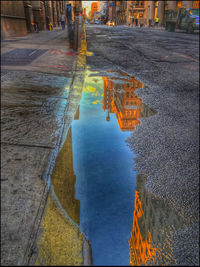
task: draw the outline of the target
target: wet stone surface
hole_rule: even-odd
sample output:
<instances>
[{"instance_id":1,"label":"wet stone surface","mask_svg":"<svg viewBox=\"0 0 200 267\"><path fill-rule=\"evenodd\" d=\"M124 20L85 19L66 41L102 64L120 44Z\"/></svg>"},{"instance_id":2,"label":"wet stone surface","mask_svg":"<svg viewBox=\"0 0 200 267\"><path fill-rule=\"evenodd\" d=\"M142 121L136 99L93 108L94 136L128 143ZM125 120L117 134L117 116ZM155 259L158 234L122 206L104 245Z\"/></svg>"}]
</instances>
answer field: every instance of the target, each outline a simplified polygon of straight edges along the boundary
<instances>
[{"instance_id":1,"label":"wet stone surface","mask_svg":"<svg viewBox=\"0 0 200 267\"><path fill-rule=\"evenodd\" d=\"M83 264L83 256L82 254L84 238L83 240L83 234L80 233L78 225L80 221L80 201L75 198L75 189L76 177L74 173L73 166L72 136L71 127L67 134L66 140L62 147L56 160L56 164L55 164L51 179L52 185L51 195L48 200L41 226L42 232L40 239L37 245L38 255L36 258L36 265L70 265L74 266Z\"/></svg>"},{"instance_id":2,"label":"wet stone surface","mask_svg":"<svg viewBox=\"0 0 200 267\"><path fill-rule=\"evenodd\" d=\"M43 231L40 227L42 217L45 209L49 191L49 181L62 135L63 131L64 122L69 123L66 111L73 105L68 105L70 87L73 92L75 70L77 54L72 52L69 48L67 37L67 32L60 29L56 29L52 31L46 31L36 34L28 34L25 39L21 38L17 38L17 42L14 40L2 43L2 54L13 50L18 51L22 48L34 57L35 51L46 50L50 50L36 58L27 65L3 65L1 80L2 84L1 92L2 106L1 121L2 137L1 141L2 149L2 177L1 181L2 187L1 195L2 223L2 228L1 261L2 265L34 265L37 258L37 247L34 243ZM68 244L74 242L73 237L79 238L79 232L68 224L67 228L60 228L60 232L67 230L66 235L70 235L71 229L71 239L64 237ZM47 206L53 209L49 215L50 221L56 217L55 214L62 217L59 211L59 207L51 203L50 198ZM81 263L81 257L82 253L80 243L75 247L74 252L77 257L76 263ZM15 60L19 62L22 55L26 62L28 55L23 53ZM65 252L65 245L61 251ZM74 103L75 111L75 101L70 100ZM61 217L59 222L63 222ZM44 260L42 263L49 262ZM81 81L79 84L81 89Z\"/></svg>"},{"instance_id":3,"label":"wet stone surface","mask_svg":"<svg viewBox=\"0 0 200 267\"><path fill-rule=\"evenodd\" d=\"M14 144L24 144L42 146L55 147L58 143L63 122L71 80L70 78L60 77L46 74L23 72L20 76L18 72L12 70L9 74L2 77L2 119L1 123L2 131L2 142Z\"/></svg>"},{"instance_id":4,"label":"wet stone surface","mask_svg":"<svg viewBox=\"0 0 200 267\"><path fill-rule=\"evenodd\" d=\"M2 265L7 266L13 265L14 262L19 265L23 265L24 251L26 250L33 228L37 214L44 192L44 181L41 174L45 171L46 162L48 161L51 150L47 149L41 149L30 147L9 146L1 144L1 195L4 199L1 202L1 253Z\"/></svg>"},{"instance_id":5,"label":"wet stone surface","mask_svg":"<svg viewBox=\"0 0 200 267\"><path fill-rule=\"evenodd\" d=\"M52 97L56 98L58 97L67 98L70 86L72 79L64 76L59 76L51 74L42 73L38 72L22 71L7 70L3 70L3 73L7 76L1 77L2 86L2 90L1 92L3 96L6 93L12 94L31 95L42 97Z\"/></svg>"},{"instance_id":6,"label":"wet stone surface","mask_svg":"<svg viewBox=\"0 0 200 267\"><path fill-rule=\"evenodd\" d=\"M63 115L64 111L66 107L66 100L50 99L48 100L35 97L27 97L19 95L12 99L11 100L10 96L4 96L2 102L2 122L1 120L2 137L1 141L5 143L30 145L45 146L52 148L56 146L59 140L60 132L62 127Z\"/></svg>"}]
</instances>

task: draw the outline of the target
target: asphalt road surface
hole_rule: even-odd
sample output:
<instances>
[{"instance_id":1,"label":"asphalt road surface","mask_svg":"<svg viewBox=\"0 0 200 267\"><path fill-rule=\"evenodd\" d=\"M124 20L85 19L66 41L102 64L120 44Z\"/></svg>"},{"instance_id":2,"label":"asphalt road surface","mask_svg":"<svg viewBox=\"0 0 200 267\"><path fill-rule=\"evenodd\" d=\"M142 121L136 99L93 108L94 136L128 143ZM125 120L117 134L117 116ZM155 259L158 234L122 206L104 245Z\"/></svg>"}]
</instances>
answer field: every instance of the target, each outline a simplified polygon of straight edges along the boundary
<instances>
[{"instance_id":1,"label":"asphalt road surface","mask_svg":"<svg viewBox=\"0 0 200 267\"><path fill-rule=\"evenodd\" d=\"M109 70L122 71L144 83L144 88L137 90L136 95L140 97L144 103L157 112L156 115L141 120L141 124L133 132L127 143L136 154L136 158L133 167L139 174L143 174L146 178L147 191L171 206L186 222L185 227L173 233L173 251L177 264L199 265L198 249L199 199L199 175L199 159L198 155L199 147L199 52L199 34L187 34L183 32L169 32L159 29L137 28L130 28L126 26L111 27L99 25L88 25L86 29L87 35L87 50L94 54L87 58L87 64L91 70L98 71L103 75Z\"/></svg>"}]
</instances>

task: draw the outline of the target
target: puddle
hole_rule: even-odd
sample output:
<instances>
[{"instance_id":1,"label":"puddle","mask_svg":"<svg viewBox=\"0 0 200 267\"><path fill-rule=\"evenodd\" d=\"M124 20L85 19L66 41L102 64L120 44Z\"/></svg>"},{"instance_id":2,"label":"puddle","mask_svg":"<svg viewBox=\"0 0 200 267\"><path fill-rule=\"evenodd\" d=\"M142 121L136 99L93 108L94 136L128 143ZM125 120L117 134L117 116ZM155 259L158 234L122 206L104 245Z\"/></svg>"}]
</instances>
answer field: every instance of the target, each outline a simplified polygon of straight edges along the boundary
<instances>
[{"instance_id":1,"label":"puddle","mask_svg":"<svg viewBox=\"0 0 200 267\"><path fill-rule=\"evenodd\" d=\"M72 132L71 127L68 132L66 140L57 158L52 177L52 183L54 190L55 193L62 207L76 224L80 224L80 200L76 199L75 198L75 190L76 176L73 169L73 162L72 139Z\"/></svg>"},{"instance_id":2,"label":"puddle","mask_svg":"<svg viewBox=\"0 0 200 267\"><path fill-rule=\"evenodd\" d=\"M140 122L139 118L146 117L154 114L155 112L142 103L141 99L134 94L135 90L144 87L142 83L122 72L106 72L102 77L102 73L94 72L88 70L85 80L82 97L79 109L79 119L72 122L73 157L74 171L76 175L76 189L75 198L80 200L80 230L84 233L91 243L93 263L95 265L129 265L130 261L130 252L128 239L130 239L132 227L132 216L134 208L134 192L136 180L136 172L133 171L132 166L134 154L130 150L126 144L125 141Z\"/></svg>"},{"instance_id":3,"label":"puddle","mask_svg":"<svg viewBox=\"0 0 200 267\"><path fill-rule=\"evenodd\" d=\"M83 238L81 232L89 241L90 252L88 257L93 258L93 265L129 265L131 255L130 244L134 207L134 199L137 173L133 169L133 161L134 155L127 145L125 141L140 123L140 118L147 117L156 113L142 102L140 98L135 95L135 90L144 87L141 82L123 72L107 71L103 76L97 72L87 71L81 100L68 133L66 140L57 158L52 177L52 189L54 197L54 207L47 208L43 221L44 232L40 241L40 256L37 261L39 265L46 257L56 264L56 257L60 257L59 252L60 246L62 261L58 261L64 266L69 262L64 254L63 246L66 250L66 255L70 255L70 263L81 263L80 246L83 246ZM70 237L67 244L64 238L60 237L59 227L60 222L63 233L67 240L66 232ZM47 244L46 251L45 246L49 241L51 245L51 250ZM51 223L55 224L55 229L51 229ZM51 198L49 206L53 206ZM45 264L50 263L46 259ZM74 246L77 241L78 247Z\"/></svg>"},{"instance_id":4,"label":"puddle","mask_svg":"<svg viewBox=\"0 0 200 267\"><path fill-rule=\"evenodd\" d=\"M176 263L173 252L173 231L176 230L184 225L184 220L173 210L161 200L154 197L146 190L145 184L146 178L142 175L137 175L137 178L135 192L135 200L133 218L133 224L131 234L129 241L130 253L130 266L138 266L145 265L155 266L170 265L174 266Z\"/></svg>"},{"instance_id":5,"label":"puddle","mask_svg":"<svg viewBox=\"0 0 200 267\"><path fill-rule=\"evenodd\" d=\"M57 158L51 179L52 183L52 190L49 197L42 223L43 232L38 245L38 250L39 252L36 260L35 265L40 266L67 266L65 265L74 266L79 266L83 264L83 257L82 252L84 240L83 234L81 234L79 230L80 214L80 201L75 198L75 189L76 177L73 168L72 134L70 127L65 142Z\"/></svg>"}]
</instances>

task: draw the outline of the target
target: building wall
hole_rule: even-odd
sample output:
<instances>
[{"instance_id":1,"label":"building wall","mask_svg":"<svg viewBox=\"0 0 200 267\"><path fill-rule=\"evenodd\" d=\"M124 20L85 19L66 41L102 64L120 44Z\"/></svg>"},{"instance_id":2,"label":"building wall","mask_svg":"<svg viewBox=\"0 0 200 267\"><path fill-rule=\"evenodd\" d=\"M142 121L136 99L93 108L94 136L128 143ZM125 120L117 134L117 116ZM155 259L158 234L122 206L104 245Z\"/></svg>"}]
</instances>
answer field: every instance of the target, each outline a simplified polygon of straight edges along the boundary
<instances>
[{"instance_id":1,"label":"building wall","mask_svg":"<svg viewBox=\"0 0 200 267\"><path fill-rule=\"evenodd\" d=\"M45 6L46 20L47 28L49 27L48 23L49 24L53 25L53 1L45 1Z\"/></svg>"},{"instance_id":2,"label":"building wall","mask_svg":"<svg viewBox=\"0 0 200 267\"><path fill-rule=\"evenodd\" d=\"M23 1L24 3L24 9L26 20L27 32L33 32L34 30L34 19L33 14L31 1L29 0L25 0Z\"/></svg>"},{"instance_id":3,"label":"building wall","mask_svg":"<svg viewBox=\"0 0 200 267\"><path fill-rule=\"evenodd\" d=\"M55 27L60 26L60 13L66 13L66 5L69 1L63 0L56 1L54 0L44 0L40 1L30 0L25 0L19 1L12 0L10 1L1 1L1 35L3 39L8 37L23 36L27 34L27 32L34 32L34 23L37 22L40 30L44 30L49 29L49 24L51 24ZM81 1L71 1L75 4L79 3Z\"/></svg>"},{"instance_id":4,"label":"building wall","mask_svg":"<svg viewBox=\"0 0 200 267\"><path fill-rule=\"evenodd\" d=\"M108 15L108 3L105 1L101 1L101 13L102 11L104 15Z\"/></svg>"},{"instance_id":5,"label":"building wall","mask_svg":"<svg viewBox=\"0 0 200 267\"><path fill-rule=\"evenodd\" d=\"M40 30L45 30L46 28L46 17L44 5L44 1L31 1L32 5L33 14L34 20L34 22L38 23L39 29Z\"/></svg>"},{"instance_id":6,"label":"building wall","mask_svg":"<svg viewBox=\"0 0 200 267\"><path fill-rule=\"evenodd\" d=\"M150 1L146 1L142 0L144 1L127 1L127 9L126 13L127 17L126 21L127 25L131 25L131 18L134 17L134 21L137 19L139 20L138 23L139 25L143 24L147 26L150 26L151 22L153 22L157 16L160 18L159 23L160 26L164 26L165 22L165 14L166 10L171 9L175 10L182 7L185 8L199 8L199 1L169 1L163 0L155 1L157 0ZM144 9L142 12L142 7L144 7ZM134 26L136 23L134 22ZM133 4L133 9L132 7Z\"/></svg>"},{"instance_id":7,"label":"building wall","mask_svg":"<svg viewBox=\"0 0 200 267\"><path fill-rule=\"evenodd\" d=\"M116 19L117 25L121 25L126 24L127 10L127 3L129 2L125 1L116 1Z\"/></svg>"},{"instance_id":8,"label":"building wall","mask_svg":"<svg viewBox=\"0 0 200 267\"><path fill-rule=\"evenodd\" d=\"M96 12L98 12L98 4L99 3L95 2L91 4L91 18L93 19L95 15Z\"/></svg>"},{"instance_id":9,"label":"building wall","mask_svg":"<svg viewBox=\"0 0 200 267\"><path fill-rule=\"evenodd\" d=\"M81 13L82 9L82 1L67 1L70 5L71 3L72 11L72 20L75 21L75 12L76 8L78 11L79 9Z\"/></svg>"},{"instance_id":10,"label":"building wall","mask_svg":"<svg viewBox=\"0 0 200 267\"><path fill-rule=\"evenodd\" d=\"M12 0L14 1L1 1L1 35L2 39L9 37L14 37L23 36L27 34L26 18L25 17L24 6L23 1L16 1Z\"/></svg>"},{"instance_id":11,"label":"building wall","mask_svg":"<svg viewBox=\"0 0 200 267\"><path fill-rule=\"evenodd\" d=\"M115 6L110 6L114 3L115 5L116 1L108 1L108 13L109 19L115 21L115 23L117 18L116 13L116 6L114 5Z\"/></svg>"}]
</instances>

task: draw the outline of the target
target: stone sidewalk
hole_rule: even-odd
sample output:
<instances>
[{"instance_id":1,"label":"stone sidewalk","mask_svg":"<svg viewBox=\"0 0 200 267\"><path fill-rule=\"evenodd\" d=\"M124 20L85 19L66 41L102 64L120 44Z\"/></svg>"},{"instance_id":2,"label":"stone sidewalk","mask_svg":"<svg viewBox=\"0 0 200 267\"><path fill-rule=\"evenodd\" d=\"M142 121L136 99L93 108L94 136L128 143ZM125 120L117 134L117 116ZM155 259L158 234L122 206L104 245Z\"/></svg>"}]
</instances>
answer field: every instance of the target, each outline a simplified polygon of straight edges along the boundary
<instances>
[{"instance_id":1,"label":"stone sidewalk","mask_svg":"<svg viewBox=\"0 0 200 267\"><path fill-rule=\"evenodd\" d=\"M29 34L22 38L14 38L2 41L1 46L2 59L1 94L1 138L1 234L1 265L28 265L30 258L34 254L33 247L46 205L50 188L50 179L56 158L77 108L80 99L84 77L84 53L78 53L69 48L67 37L67 32L58 28L54 30Z\"/></svg>"}]
</instances>

